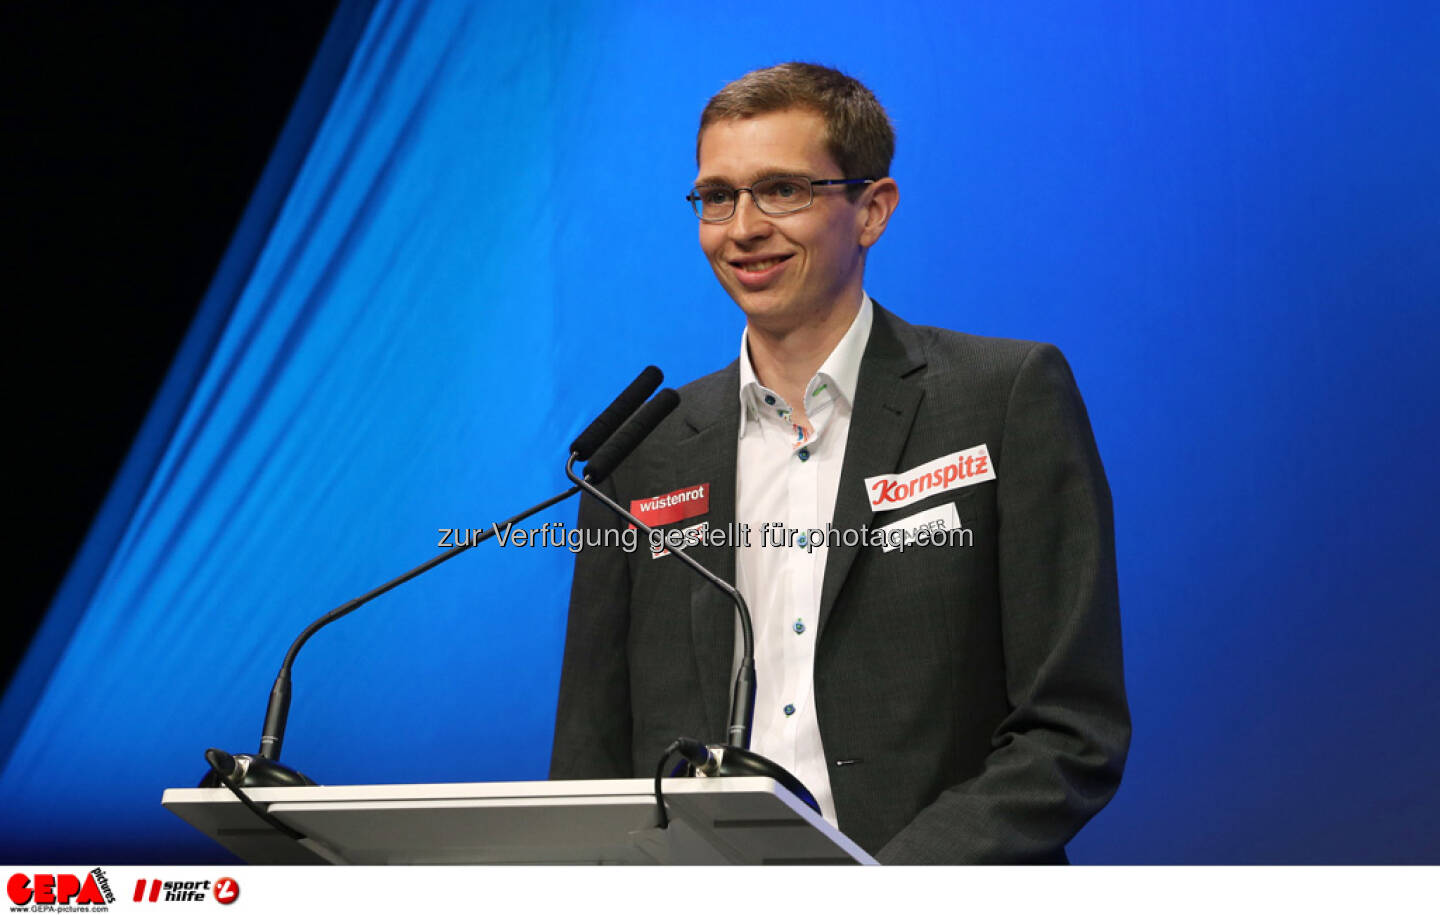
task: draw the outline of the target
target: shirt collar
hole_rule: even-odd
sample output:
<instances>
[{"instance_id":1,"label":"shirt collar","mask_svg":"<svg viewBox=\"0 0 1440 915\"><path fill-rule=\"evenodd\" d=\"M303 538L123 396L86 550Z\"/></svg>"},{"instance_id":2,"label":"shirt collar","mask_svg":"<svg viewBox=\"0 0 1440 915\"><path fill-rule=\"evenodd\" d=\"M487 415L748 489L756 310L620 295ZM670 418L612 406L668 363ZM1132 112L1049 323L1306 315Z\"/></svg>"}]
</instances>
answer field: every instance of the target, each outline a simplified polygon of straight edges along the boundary
<instances>
[{"instance_id":1,"label":"shirt collar","mask_svg":"<svg viewBox=\"0 0 1440 915\"><path fill-rule=\"evenodd\" d=\"M812 394L820 382L830 385L836 396L842 397L853 406L860 367L873 322L873 305L868 293L863 292L861 305L847 332L827 357L807 387ZM753 416L753 411L761 407L766 389L759 381L748 354L748 326L742 335L739 363L740 382L739 387L741 413L740 420L740 434L744 435L747 423Z\"/></svg>"}]
</instances>

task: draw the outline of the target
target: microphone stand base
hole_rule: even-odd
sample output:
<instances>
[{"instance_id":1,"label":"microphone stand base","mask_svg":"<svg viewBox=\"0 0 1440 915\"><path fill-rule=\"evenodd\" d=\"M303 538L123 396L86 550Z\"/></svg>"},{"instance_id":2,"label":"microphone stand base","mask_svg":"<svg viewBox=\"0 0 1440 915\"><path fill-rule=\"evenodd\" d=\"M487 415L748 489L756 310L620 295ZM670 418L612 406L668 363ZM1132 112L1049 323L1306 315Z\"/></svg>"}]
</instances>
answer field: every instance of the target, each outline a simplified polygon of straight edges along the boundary
<instances>
[{"instance_id":1,"label":"microphone stand base","mask_svg":"<svg viewBox=\"0 0 1440 915\"><path fill-rule=\"evenodd\" d=\"M234 766L230 771L236 775L235 784L242 788L287 787L316 786L316 782L303 774L281 763L257 755L239 754L232 757ZM204 788L224 787L220 773L213 768L204 775L198 786Z\"/></svg>"},{"instance_id":2,"label":"microphone stand base","mask_svg":"<svg viewBox=\"0 0 1440 915\"><path fill-rule=\"evenodd\" d=\"M714 777L734 777L757 776L772 778L818 814L821 813L818 803L810 792L799 779L774 761L747 749L724 745L711 747L712 752L720 750L721 762Z\"/></svg>"}]
</instances>

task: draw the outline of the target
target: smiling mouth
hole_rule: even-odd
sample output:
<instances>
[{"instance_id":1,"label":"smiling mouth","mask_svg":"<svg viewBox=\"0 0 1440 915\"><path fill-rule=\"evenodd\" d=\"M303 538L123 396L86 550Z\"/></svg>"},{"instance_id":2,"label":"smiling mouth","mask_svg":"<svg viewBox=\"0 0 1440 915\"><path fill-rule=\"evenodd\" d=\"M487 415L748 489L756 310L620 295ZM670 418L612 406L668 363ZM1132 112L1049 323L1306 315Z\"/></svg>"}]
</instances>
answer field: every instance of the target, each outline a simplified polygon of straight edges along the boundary
<instances>
[{"instance_id":1,"label":"smiling mouth","mask_svg":"<svg viewBox=\"0 0 1440 915\"><path fill-rule=\"evenodd\" d=\"M734 262L734 266L742 272L749 273L761 273L789 259L792 255L784 255L762 260L742 263L738 262Z\"/></svg>"}]
</instances>

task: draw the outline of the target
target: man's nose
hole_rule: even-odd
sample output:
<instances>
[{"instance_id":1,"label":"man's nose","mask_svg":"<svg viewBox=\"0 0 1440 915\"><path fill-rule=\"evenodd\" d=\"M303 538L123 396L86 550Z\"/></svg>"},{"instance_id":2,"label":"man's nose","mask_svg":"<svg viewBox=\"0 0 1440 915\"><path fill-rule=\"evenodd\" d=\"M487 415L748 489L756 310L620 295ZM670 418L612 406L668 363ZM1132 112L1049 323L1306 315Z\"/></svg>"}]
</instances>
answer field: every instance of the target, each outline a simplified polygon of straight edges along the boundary
<instances>
[{"instance_id":1,"label":"man's nose","mask_svg":"<svg viewBox=\"0 0 1440 915\"><path fill-rule=\"evenodd\" d=\"M748 189L739 189L736 204L736 210L729 223L730 236L735 240L763 236L770 228L769 218L756 205L753 192Z\"/></svg>"}]
</instances>

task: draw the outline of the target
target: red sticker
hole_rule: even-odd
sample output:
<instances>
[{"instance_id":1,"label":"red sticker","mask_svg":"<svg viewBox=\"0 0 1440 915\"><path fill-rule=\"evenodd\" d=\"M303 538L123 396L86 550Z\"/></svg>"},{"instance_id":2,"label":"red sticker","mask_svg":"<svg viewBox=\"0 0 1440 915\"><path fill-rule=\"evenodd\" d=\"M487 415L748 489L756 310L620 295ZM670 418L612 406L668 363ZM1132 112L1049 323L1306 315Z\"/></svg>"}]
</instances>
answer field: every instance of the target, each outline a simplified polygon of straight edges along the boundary
<instances>
[{"instance_id":1,"label":"red sticker","mask_svg":"<svg viewBox=\"0 0 1440 915\"><path fill-rule=\"evenodd\" d=\"M665 494L630 501L630 511L649 527L656 527L670 524L707 513L708 508L710 483L703 483Z\"/></svg>"},{"instance_id":2,"label":"red sticker","mask_svg":"<svg viewBox=\"0 0 1440 915\"><path fill-rule=\"evenodd\" d=\"M871 506L876 512L901 508L941 493L995 479L996 475L985 443L944 456L901 473L882 475L866 478L865 483Z\"/></svg>"}]
</instances>

